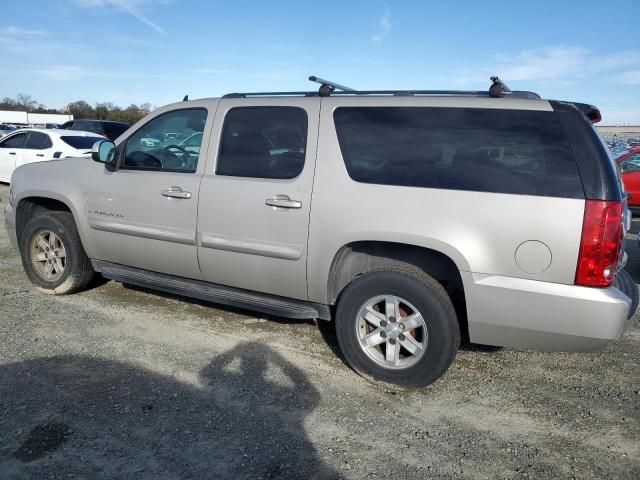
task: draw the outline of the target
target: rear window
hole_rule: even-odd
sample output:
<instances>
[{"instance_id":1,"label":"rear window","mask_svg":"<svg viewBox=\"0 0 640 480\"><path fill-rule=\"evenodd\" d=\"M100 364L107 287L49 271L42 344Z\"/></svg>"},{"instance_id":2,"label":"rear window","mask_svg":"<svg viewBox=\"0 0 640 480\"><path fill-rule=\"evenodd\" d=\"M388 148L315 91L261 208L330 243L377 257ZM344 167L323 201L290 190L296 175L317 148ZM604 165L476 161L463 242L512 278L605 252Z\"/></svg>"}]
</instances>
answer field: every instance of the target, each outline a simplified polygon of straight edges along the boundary
<instances>
[{"instance_id":1,"label":"rear window","mask_svg":"<svg viewBox=\"0 0 640 480\"><path fill-rule=\"evenodd\" d=\"M90 136L64 136L60 137L63 142L72 147L80 150L91 149L94 144L99 141L104 139L103 138Z\"/></svg>"},{"instance_id":2,"label":"rear window","mask_svg":"<svg viewBox=\"0 0 640 480\"><path fill-rule=\"evenodd\" d=\"M335 110L334 117L339 143L348 173L353 180L366 183L517 194L579 198L585 198L576 162L562 128L554 112L492 109L400 107L343 107Z\"/></svg>"}]
</instances>

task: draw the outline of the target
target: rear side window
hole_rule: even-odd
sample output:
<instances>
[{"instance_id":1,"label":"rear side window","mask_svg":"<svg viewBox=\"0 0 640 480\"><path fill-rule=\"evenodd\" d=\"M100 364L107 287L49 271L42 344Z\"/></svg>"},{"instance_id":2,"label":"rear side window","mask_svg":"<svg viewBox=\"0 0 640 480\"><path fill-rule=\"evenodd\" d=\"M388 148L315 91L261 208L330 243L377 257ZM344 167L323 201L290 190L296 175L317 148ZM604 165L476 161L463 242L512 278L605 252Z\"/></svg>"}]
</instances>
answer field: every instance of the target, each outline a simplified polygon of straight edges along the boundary
<instances>
[{"instance_id":1,"label":"rear side window","mask_svg":"<svg viewBox=\"0 0 640 480\"><path fill-rule=\"evenodd\" d=\"M97 132L95 133L105 134L109 138L113 140L117 138L129 128L129 125L125 124L113 123L104 123L102 126L103 132Z\"/></svg>"},{"instance_id":2,"label":"rear side window","mask_svg":"<svg viewBox=\"0 0 640 480\"><path fill-rule=\"evenodd\" d=\"M347 170L351 178L358 182L433 188L575 198L585 198L576 162L562 128L554 112L492 109L399 107L344 107L336 109L334 116L338 138Z\"/></svg>"},{"instance_id":3,"label":"rear side window","mask_svg":"<svg viewBox=\"0 0 640 480\"><path fill-rule=\"evenodd\" d=\"M290 179L299 175L304 167L308 122L306 110L296 107L242 107L232 109L226 114L216 169L216 174L230 176L278 179Z\"/></svg>"},{"instance_id":4,"label":"rear side window","mask_svg":"<svg viewBox=\"0 0 640 480\"><path fill-rule=\"evenodd\" d=\"M41 150L50 148L53 146L49 136L43 133L39 132L31 132L25 147L27 149L36 149Z\"/></svg>"},{"instance_id":5,"label":"rear side window","mask_svg":"<svg viewBox=\"0 0 640 480\"><path fill-rule=\"evenodd\" d=\"M79 122L79 130L95 133L103 135L104 131L104 130L101 124L96 122Z\"/></svg>"},{"instance_id":6,"label":"rear side window","mask_svg":"<svg viewBox=\"0 0 640 480\"><path fill-rule=\"evenodd\" d=\"M89 136L62 136L60 139L68 145L76 149L82 150L87 149L91 149L95 143L103 139L104 138Z\"/></svg>"}]
</instances>

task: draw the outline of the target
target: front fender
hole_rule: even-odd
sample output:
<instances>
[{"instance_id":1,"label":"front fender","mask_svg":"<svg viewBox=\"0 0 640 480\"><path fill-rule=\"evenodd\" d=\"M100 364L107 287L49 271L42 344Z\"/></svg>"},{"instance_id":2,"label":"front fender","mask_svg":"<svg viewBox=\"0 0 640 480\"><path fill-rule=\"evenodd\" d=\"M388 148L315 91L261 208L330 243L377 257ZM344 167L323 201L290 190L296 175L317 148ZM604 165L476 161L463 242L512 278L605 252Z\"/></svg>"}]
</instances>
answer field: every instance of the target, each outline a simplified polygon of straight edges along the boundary
<instances>
[{"instance_id":1,"label":"front fender","mask_svg":"<svg viewBox=\"0 0 640 480\"><path fill-rule=\"evenodd\" d=\"M85 203L86 194L85 187L88 183L91 168L103 167L86 158L67 158L69 159L58 160L22 165L15 170L12 177L12 187L14 192L16 209L17 211L21 201L36 198L56 200L66 205L73 215L79 234L86 252L89 257L95 256L88 236Z\"/></svg>"}]
</instances>

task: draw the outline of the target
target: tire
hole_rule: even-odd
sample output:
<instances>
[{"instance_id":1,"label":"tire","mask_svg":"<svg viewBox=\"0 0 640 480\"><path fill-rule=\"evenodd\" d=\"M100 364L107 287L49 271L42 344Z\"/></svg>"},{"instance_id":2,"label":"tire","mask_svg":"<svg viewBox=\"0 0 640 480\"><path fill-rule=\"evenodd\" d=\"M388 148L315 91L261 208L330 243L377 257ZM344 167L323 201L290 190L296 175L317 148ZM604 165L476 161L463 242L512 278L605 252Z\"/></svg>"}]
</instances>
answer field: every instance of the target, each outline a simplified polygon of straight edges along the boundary
<instances>
[{"instance_id":1,"label":"tire","mask_svg":"<svg viewBox=\"0 0 640 480\"><path fill-rule=\"evenodd\" d=\"M350 366L363 377L375 383L394 388L409 389L424 387L434 382L445 372L453 361L460 344L460 332L454 308L446 291L435 279L415 268L402 266L396 269L386 269L369 273L351 283L341 294L336 311L336 335L343 354ZM422 318L421 326L404 335L409 330L401 330L401 323L406 329L418 324L416 313ZM383 329L385 333L382 343L365 349L363 343L381 341ZM413 355L405 349L405 345L415 348L415 344L421 344L422 349L416 349ZM393 309L401 318L393 318L388 314ZM396 298L400 307L393 307L394 302L386 300ZM396 355L398 344L403 346ZM376 324L381 318L386 318L384 322ZM363 311L370 320L364 320Z\"/></svg>"},{"instance_id":2,"label":"tire","mask_svg":"<svg viewBox=\"0 0 640 480\"><path fill-rule=\"evenodd\" d=\"M27 223L21 235L19 242L23 266L27 276L40 292L55 295L69 294L85 289L94 276L94 271L82 245L72 214L64 211L47 211L38 214Z\"/></svg>"},{"instance_id":3,"label":"tire","mask_svg":"<svg viewBox=\"0 0 640 480\"><path fill-rule=\"evenodd\" d=\"M636 283L627 271L623 269L618 272L614 280L613 286L620 290L632 300L628 315L628 319L632 317L635 313L640 299L640 295Z\"/></svg>"}]
</instances>

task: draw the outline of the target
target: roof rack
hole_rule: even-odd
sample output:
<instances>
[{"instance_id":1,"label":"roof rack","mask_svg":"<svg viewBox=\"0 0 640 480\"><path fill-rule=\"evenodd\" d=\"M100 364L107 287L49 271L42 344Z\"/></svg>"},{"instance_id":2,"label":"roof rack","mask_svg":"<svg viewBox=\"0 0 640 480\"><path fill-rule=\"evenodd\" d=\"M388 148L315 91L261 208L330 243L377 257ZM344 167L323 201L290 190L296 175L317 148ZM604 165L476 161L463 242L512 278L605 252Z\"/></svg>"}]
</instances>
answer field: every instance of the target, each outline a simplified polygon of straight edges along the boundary
<instances>
[{"instance_id":1,"label":"roof rack","mask_svg":"<svg viewBox=\"0 0 640 480\"><path fill-rule=\"evenodd\" d=\"M318 91L263 92L237 93L226 94L221 98L273 97L271 96L286 96L325 97L335 95L374 95L397 96L467 96L496 98L509 97L529 99L539 99L541 98L537 93L529 91L513 91L495 75L490 78L492 83L488 91L456 90L357 90L313 76L308 79L321 85Z\"/></svg>"}]
</instances>

